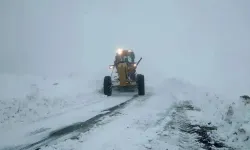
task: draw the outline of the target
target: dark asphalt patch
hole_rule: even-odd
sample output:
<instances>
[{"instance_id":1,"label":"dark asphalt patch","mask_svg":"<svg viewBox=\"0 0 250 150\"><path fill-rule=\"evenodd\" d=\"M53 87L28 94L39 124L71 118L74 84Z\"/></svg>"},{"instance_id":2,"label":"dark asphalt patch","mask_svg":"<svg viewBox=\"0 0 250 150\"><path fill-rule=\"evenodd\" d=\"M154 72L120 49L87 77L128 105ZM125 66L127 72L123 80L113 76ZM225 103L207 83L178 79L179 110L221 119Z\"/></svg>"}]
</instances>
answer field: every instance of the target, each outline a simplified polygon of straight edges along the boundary
<instances>
[{"instance_id":1,"label":"dark asphalt patch","mask_svg":"<svg viewBox=\"0 0 250 150\"><path fill-rule=\"evenodd\" d=\"M230 147L229 147L221 141L216 140L211 137L209 133L211 133L213 131L217 130L217 127L213 126L198 125L194 125L187 123L185 127L185 128L180 129L180 131L185 132L189 134L195 134L199 136L196 136L197 141L203 145L202 148L203 148L207 150L213 150L215 148L221 148L234 149Z\"/></svg>"},{"instance_id":2,"label":"dark asphalt patch","mask_svg":"<svg viewBox=\"0 0 250 150\"><path fill-rule=\"evenodd\" d=\"M96 124L101 121L102 121L102 117L109 115L113 116L113 113L117 114L119 112L115 112L113 111L117 111L123 108L129 103L137 97L139 96L137 94L130 99L120 104L107 109L100 111L104 113L100 114L99 114L93 117L86 121L73 124L57 130L50 133L49 137L53 137L62 136L66 134L71 133L75 131L80 130L80 132L85 132L89 130L91 128Z\"/></svg>"},{"instance_id":3,"label":"dark asphalt patch","mask_svg":"<svg viewBox=\"0 0 250 150\"><path fill-rule=\"evenodd\" d=\"M186 111L202 111L198 108L193 106L191 102L187 101L182 102L174 105L172 109L175 110L170 116L172 118L170 122L167 122L161 135L163 137L169 135L164 135L164 131L173 131L178 130L182 132L180 133L176 132L172 132L175 134L179 134L180 139L179 140L179 147L182 149L197 149L202 148L206 150L222 149L233 150L234 148L228 146L220 138L216 133L217 127L212 125L209 123L206 125L196 124L192 124L192 123L188 118L186 114ZM210 135L217 135L216 139Z\"/></svg>"},{"instance_id":4,"label":"dark asphalt patch","mask_svg":"<svg viewBox=\"0 0 250 150\"><path fill-rule=\"evenodd\" d=\"M181 123L181 125L179 129L180 131L189 134L196 135L196 141L202 144L203 146L201 147L207 150L212 150L216 149L225 148L231 150L233 150L234 149L228 146L222 141L217 140L210 136L212 132L214 132L216 133L217 128L216 126L212 126L211 123L208 123L208 125L190 124L192 123L187 119L186 121ZM178 106L177 107L177 112L185 113L185 110L200 111L200 109L199 108L195 108L192 104L187 101L183 104Z\"/></svg>"},{"instance_id":5,"label":"dark asphalt patch","mask_svg":"<svg viewBox=\"0 0 250 150\"><path fill-rule=\"evenodd\" d=\"M80 132L83 133L88 131L103 120L104 117L109 116L113 116L119 114L119 112L118 111L124 108L130 103L138 97L140 97L138 95L134 95L133 97L126 101L110 108L101 111L102 113L95 116L83 122L73 123L75 124L70 125L54 131L50 133L47 137L41 140L36 142L22 147L20 146L12 148L6 148L2 150L23 150L32 149L39 150L41 146L46 146L50 143L64 136L68 135L72 133ZM73 138L75 139L76 138L75 134L68 138Z\"/></svg>"}]
</instances>

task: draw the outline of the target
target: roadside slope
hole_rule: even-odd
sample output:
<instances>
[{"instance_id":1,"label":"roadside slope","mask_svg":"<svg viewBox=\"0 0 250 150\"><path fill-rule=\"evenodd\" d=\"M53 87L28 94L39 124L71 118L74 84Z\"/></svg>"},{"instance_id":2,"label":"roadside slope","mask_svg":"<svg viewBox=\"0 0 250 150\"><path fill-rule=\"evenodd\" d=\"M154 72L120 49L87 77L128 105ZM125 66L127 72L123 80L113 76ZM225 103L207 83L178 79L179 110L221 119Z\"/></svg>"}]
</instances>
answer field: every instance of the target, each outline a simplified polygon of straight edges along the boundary
<instances>
[{"instance_id":1,"label":"roadside slope","mask_svg":"<svg viewBox=\"0 0 250 150\"><path fill-rule=\"evenodd\" d=\"M21 76L6 74L0 76L1 83L0 112L0 143L1 147L10 146L15 146L36 141L46 136L52 131L75 122L78 122L86 120L100 113L101 110L114 106L126 101L134 95L122 94L118 96L108 97L104 96L99 90L101 89L102 81L87 80L81 76L70 76L57 79L33 76Z\"/></svg>"}]
</instances>

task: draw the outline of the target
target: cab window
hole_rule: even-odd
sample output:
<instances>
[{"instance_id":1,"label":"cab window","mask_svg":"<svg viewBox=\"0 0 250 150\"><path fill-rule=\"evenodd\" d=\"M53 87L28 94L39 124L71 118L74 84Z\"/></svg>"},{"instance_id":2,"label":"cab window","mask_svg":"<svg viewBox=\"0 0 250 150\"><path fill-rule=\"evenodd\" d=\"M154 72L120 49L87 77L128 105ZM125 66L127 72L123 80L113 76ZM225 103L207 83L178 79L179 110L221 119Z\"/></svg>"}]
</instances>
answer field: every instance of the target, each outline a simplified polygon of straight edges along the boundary
<instances>
[{"instance_id":1,"label":"cab window","mask_svg":"<svg viewBox=\"0 0 250 150\"><path fill-rule=\"evenodd\" d=\"M130 63L134 62L132 61L134 60L130 57L132 56L123 56L122 61L126 61L126 60Z\"/></svg>"}]
</instances>

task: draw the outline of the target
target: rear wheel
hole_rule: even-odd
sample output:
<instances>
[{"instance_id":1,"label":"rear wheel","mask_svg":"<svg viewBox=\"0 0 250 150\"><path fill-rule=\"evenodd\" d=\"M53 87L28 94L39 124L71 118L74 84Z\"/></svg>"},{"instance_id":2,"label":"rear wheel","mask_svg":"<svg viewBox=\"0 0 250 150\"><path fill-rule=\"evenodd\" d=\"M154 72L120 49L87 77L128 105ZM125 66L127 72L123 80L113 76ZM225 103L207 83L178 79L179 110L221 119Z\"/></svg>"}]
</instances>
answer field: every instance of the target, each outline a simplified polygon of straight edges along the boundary
<instances>
[{"instance_id":1,"label":"rear wheel","mask_svg":"<svg viewBox=\"0 0 250 150\"><path fill-rule=\"evenodd\" d=\"M111 77L109 76L105 76L104 79L103 87L104 91L104 94L108 96L111 96L112 94L112 84Z\"/></svg>"},{"instance_id":2,"label":"rear wheel","mask_svg":"<svg viewBox=\"0 0 250 150\"><path fill-rule=\"evenodd\" d=\"M145 95L145 86L144 79L144 75L138 74L137 77L137 83L138 91L138 95Z\"/></svg>"}]
</instances>

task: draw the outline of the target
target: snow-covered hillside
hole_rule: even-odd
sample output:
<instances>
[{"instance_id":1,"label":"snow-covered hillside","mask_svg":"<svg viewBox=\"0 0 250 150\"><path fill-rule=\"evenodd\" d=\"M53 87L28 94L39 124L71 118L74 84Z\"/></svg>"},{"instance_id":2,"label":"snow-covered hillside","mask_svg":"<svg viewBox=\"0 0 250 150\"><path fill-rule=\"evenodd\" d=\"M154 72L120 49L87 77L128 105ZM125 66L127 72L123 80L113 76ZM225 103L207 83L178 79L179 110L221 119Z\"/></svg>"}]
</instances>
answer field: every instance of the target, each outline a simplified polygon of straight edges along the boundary
<instances>
[{"instance_id":1,"label":"snow-covered hillside","mask_svg":"<svg viewBox=\"0 0 250 150\"><path fill-rule=\"evenodd\" d=\"M102 101L101 96L97 94L99 94L102 81L94 80L87 80L81 76L71 75L57 79L37 76L33 76L27 75L21 76L15 75L5 74L0 76L0 84L1 82L0 91L0 115L1 113L0 122L0 127L5 130L9 129L13 129L17 126L24 125L54 116L73 109L79 108L98 102Z\"/></svg>"},{"instance_id":2,"label":"snow-covered hillside","mask_svg":"<svg viewBox=\"0 0 250 150\"><path fill-rule=\"evenodd\" d=\"M86 98L88 93L95 92L91 89L90 91L91 86L90 81L88 82L82 79L75 77L68 77L60 79L52 79L44 77L28 76L22 76L5 74L0 76L1 89L0 90L1 95L0 100L1 107L0 111L1 115L0 125L2 128L7 127L11 127L20 122L29 123L45 117L47 117L60 112L67 108L74 107L78 105L86 103L82 97ZM90 86L90 88L86 87Z\"/></svg>"},{"instance_id":3,"label":"snow-covered hillside","mask_svg":"<svg viewBox=\"0 0 250 150\"><path fill-rule=\"evenodd\" d=\"M249 104L245 104L241 99L228 99L182 80L173 78L164 80L159 84L155 84L151 81L147 81L147 94L143 97L133 97L133 93L118 93L110 97L103 96L101 92L102 80L85 82L81 76L70 76L56 80L51 78L47 78L28 76L2 75L1 82L1 103L0 107L1 117L1 133L0 142L1 148L8 146L19 146L34 143L48 136L47 140L53 143L42 143L35 145L42 149L91 149L95 150L108 149L155 149L159 150L172 149L194 149L198 147L208 148L215 147L246 149L250 148L249 140L250 132L250 125L249 121L250 117L250 108ZM77 122L87 123L89 118L93 118L93 126L86 128L84 124L81 128L76 126ZM121 104L122 108L101 112L106 109L117 105ZM61 138L52 140L56 134ZM94 121L97 116L99 121ZM66 131L64 127L70 128ZM97 142L100 144L92 144Z\"/></svg>"},{"instance_id":4,"label":"snow-covered hillside","mask_svg":"<svg viewBox=\"0 0 250 150\"><path fill-rule=\"evenodd\" d=\"M240 96L249 93L250 81L249 60L250 52L250 0L239 1L231 0L187 1L165 0L156 1L134 0L117 1L113 0L80 0L70 1L54 0L32 1L28 0L16 1L0 0L0 7L0 150L49 150L62 149L118 150L169 150L223 149L250 150L250 98ZM146 89L146 95L142 96L129 92L114 92L112 96L104 96L102 91L103 77L109 74L109 65L113 64L117 48L133 49L135 53L135 61L143 58L136 71L145 75Z\"/></svg>"}]
</instances>

